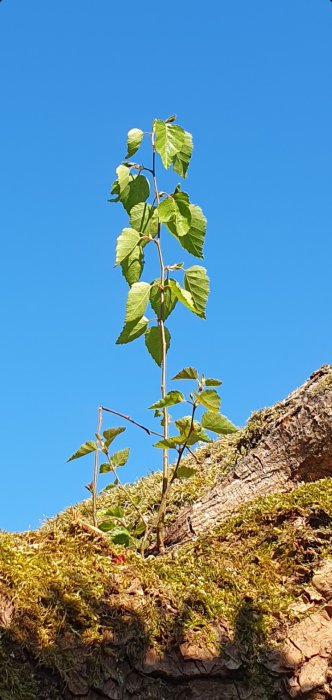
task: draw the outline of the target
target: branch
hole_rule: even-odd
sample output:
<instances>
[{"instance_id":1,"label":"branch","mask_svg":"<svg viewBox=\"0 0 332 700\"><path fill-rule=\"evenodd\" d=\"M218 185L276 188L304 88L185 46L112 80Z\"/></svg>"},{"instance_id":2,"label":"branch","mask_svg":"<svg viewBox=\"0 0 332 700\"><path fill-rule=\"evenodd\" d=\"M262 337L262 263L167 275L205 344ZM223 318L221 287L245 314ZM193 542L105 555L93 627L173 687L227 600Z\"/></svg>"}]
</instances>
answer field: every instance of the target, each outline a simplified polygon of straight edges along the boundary
<instances>
[{"instance_id":1,"label":"branch","mask_svg":"<svg viewBox=\"0 0 332 700\"><path fill-rule=\"evenodd\" d=\"M194 459L198 465L203 463L202 460L199 460L193 451L186 444L186 449Z\"/></svg>"},{"instance_id":2,"label":"branch","mask_svg":"<svg viewBox=\"0 0 332 700\"><path fill-rule=\"evenodd\" d=\"M152 430L134 420L130 417L129 416L117 411L101 406L101 409L106 412L116 415L124 419L145 431L148 435L154 435L158 437L164 438L164 435L155 431Z\"/></svg>"}]
</instances>

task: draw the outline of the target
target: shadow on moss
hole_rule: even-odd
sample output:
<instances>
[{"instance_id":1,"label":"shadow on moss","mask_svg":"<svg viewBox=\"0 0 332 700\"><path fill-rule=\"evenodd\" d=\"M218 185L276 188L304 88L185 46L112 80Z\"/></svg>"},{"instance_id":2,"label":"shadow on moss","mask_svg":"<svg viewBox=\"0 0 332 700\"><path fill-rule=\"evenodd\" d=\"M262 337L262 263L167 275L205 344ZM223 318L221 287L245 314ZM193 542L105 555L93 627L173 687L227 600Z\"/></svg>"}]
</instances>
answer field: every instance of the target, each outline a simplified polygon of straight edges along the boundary
<instances>
[{"instance_id":1,"label":"shadow on moss","mask_svg":"<svg viewBox=\"0 0 332 700\"><path fill-rule=\"evenodd\" d=\"M68 520L22 535L0 534L0 596L13 602L13 617L3 629L0 641L0 700L71 700L75 697L93 700L97 698L151 700L183 698L237 699L237 686L254 689L254 698L282 698L262 660L282 637L286 625L297 619L289 606L297 600L320 560L331 555L332 482L326 479L313 484L304 484L291 493L259 499L205 537L160 557L143 559L129 552L125 564L114 563L112 548L87 533L80 531Z\"/></svg>"}]
</instances>

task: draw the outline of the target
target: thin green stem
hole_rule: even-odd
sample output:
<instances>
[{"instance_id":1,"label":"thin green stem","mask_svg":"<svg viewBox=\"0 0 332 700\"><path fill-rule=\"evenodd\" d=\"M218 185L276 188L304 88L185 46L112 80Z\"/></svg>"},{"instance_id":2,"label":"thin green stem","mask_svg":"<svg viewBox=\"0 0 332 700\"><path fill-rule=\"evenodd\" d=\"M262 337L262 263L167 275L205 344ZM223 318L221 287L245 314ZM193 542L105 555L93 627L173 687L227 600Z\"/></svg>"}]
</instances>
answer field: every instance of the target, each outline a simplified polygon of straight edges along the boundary
<instances>
[{"instance_id":1,"label":"thin green stem","mask_svg":"<svg viewBox=\"0 0 332 700\"><path fill-rule=\"evenodd\" d=\"M144 525L146 530L147 530L148 526L147 520L141 510L137 504L131 496L129 489L124 485L122 484L120 479L118 476L116 469L113 466L112 471L116 478L118 487L125 495L139 515Z\"/></svg>"},{"instance_id":2,"label":"thin green stem","mask_svg":"<svg viewBox=\"0 0 332 700\"><path fill-rule=\"evenodd\" d=\"M189 449L187 446L188 441L193 430L194 424L194 417L197 406L196 404L193 404L191 420L191 422L189 430L188 435L185 442L181 447L179 451L177 462L175 467L171 478L169 484L169 489L177 477L177 475L185 449Z\"/></svg>"},{"instance_id":3,"label":"thin green stem","mask_svg":"<svg viewBox=\"0 0 332 700\"><path fill-rule=\"evenodd\" d=\"M98 470L98 450L95 450L94 457L94 466L93 479L91 491L92 495L92 515L93 523L94 527L97 527L97 492ZM102 408L100 405L98 408L98 413L97 436L101 433L102 417ZM99 440L98 436L97 441Z\"/></svg>"},{"instance_id":4,"label":"thin green stem","mask_svg":"<svg viewBox=\"0 0 332 700\"><path fill-rule=\"evenodd\" d=\"M167 376L166 357L167 349L164 319L164 310L165 298L164 294L165 278L165 264L164 266L161 244L161 225L158 217L158 229L156 241L158 252L160 268L160 317L158 320L160 330L162 351L161 372L161 398L165 398L167 391ZM166 497L168 487L169 475L168 449L163 448L163 475L162 490L157 527L157 543L158 551L162 551L164 546L163 542L164 536L164 524L167 500ZM160 200L156 175L156 151L153 131L151 136L152 150L152 173L155 199L158 208ZM168 439L168 411L166 406L163 410L163 421L164 439Z\"/></svg>"},{"instance_id":5,"label":"thin green stem","mask_svg":"<svg viewBox=\"0 0 332 700\"><path fill-rule=\"evenodd\" d=\"M161 515L165 515L168 497L170 489L174 481L177 477L178 471L182 460L183 454L186 449L191 452L187 444L194 427L194 417L197 406L196 404L192 404L192 410L191 421L187 437L185 443L179 448L178 457L171 479L168 478L167 487L163 493L158 512L155 518L148 528L146 528L141 544L140 550L143 558L147 541L154 528L156 527L158 533L158 527L160 523ZM157 549L160 554L164 551L164 536L163 538L163 548L160 550L157 539Z\"/></svg>"}]
</instances>

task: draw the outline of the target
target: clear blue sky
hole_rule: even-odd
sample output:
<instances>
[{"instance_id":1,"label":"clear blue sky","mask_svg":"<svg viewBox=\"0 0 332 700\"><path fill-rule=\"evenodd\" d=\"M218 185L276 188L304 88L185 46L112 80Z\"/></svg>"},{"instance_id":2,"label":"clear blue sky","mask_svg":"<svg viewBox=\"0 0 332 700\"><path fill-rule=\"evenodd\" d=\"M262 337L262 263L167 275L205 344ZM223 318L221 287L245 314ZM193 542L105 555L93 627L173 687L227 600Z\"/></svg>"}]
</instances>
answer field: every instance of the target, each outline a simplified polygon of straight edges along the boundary
<instances>
[{"instance_id":1,"label":"clear blue sky","mask_svg":"<svg viewBox=\"0 0 332 700\"><path fill-rule=\"evenodd\" d=\"M177 113L179 123L194 134L195 150L186 186L192 200L203 208L208 220L205 263L213 283L206 322L177 310L170 324L173 340L169 356L170 374L189 364L222 378L223 411L239 426L253 410L274 403L302 383L319 365L331 361L331 304L332 8L330 0L305 1L227 0L162 5L151 1L116 3L106 0L3 0L0 5L1 123L0 133L1 327L1 529L18 530L37 526L43 519L86 497L84 486L91 478L91 458L66 464L67 457L85 440L93 437L99 403L125 411L144 422L150 418L145 408L158 398L159 372L140 340L123 348L113 344L122 325L126 286L119 270L113 269L115 239L126 222L122 209L106 203L115 168L124 156L126 131L133 126L148 129L153 118ZM132 480L157 466L161 454L151 448L144 434L131 428L117 445L133 447L126 477Z\"/></svg>"}]
</instances>

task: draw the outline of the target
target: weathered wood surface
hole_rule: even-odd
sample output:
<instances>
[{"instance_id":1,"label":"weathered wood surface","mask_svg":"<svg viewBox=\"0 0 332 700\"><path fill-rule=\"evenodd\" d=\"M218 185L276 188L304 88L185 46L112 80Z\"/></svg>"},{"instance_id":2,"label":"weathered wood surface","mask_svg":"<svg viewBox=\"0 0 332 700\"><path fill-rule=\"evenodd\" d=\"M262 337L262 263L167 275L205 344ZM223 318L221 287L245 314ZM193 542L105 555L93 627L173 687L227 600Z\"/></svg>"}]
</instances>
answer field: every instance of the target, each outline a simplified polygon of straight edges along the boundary
<instances>
[{"instance_id":1,"label":"weathered wood surface","mask_svg":"<svg viewBox=\"0 0 332 700\"><path fill-rule=\"evenodd\" d=\"M306 383L275 407L272 414L268 412L257 442L245 456L240 456L230 473L224 480L191 506L182 511L166 533L165 542L166 547L192 539L194 535L210 529L236 511L240 506L256 497L290 490L303 481L314 481L332 474L332 365L325 365L313 374Z\"/></svg>"}]
</instances>

